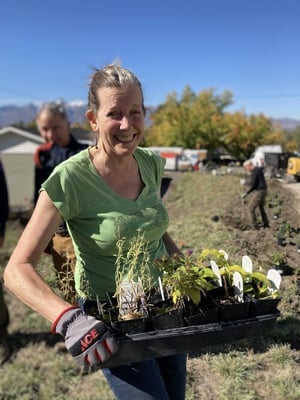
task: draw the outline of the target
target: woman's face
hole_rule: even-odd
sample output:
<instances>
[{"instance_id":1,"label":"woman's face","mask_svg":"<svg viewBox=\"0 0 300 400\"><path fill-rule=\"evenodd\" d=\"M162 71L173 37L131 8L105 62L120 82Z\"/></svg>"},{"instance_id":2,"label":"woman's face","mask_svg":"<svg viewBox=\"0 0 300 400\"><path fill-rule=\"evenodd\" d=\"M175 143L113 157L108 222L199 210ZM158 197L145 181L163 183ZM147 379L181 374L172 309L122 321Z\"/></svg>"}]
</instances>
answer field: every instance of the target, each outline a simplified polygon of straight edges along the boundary
<instances>
[{"instance_id":1,"label":"woman's face","mask_svg":"<svg viewBox=\"0 0 300 400\"><path fill-rule=\"evenodd\" d=\"M108 155L114 154L121 156L131 155L139 144L143 138L144 132L144 123L145 115L142 103L142 95L138 86L133 83L121 88L102 88L98 90L98 97L100 106L92 124L90 117L88 115L92 127L98 134L98 147L102 146Z\"/></svg>"}]
</instances>

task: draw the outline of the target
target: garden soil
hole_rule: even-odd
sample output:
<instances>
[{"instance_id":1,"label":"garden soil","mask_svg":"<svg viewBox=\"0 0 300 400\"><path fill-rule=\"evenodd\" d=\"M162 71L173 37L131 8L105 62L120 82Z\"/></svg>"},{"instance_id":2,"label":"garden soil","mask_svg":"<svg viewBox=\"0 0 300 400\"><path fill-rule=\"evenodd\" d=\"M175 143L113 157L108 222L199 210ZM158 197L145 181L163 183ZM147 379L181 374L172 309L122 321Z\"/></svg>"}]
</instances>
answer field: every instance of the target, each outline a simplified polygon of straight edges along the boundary
<instances>
[{"instance_id":1,"label":"garden soil","mask_svg":"<svg viewBox=\"0 0 300 400\"><path fill-rule=\"evenodd\" d=\"M229 204L227 212L223 215L222 219L229 229L238 231L238 235L236 235L237 244L244 250L244 254L250 254L254 257L258 264L264 265L271 260L272 256L275 252L280 252L286 259L286 264L289 266L287 274L293 278L300 277L300 257L296 243L297 237L300 237L300 184L287 184L282 181L272 180L268 182L268 200L266 204L266 210L270 220L270 228L261 228L257 230L250 227L247 205L246 201L238 200L234 199L231 205ZM285 237L285 243L282 247L278 242L277 238L282 226L286 226L287 230ZM232 213L239 207L241 211L237 213ZM278 207L281 210L277 216Z\"/></svg>"}]
</instances>

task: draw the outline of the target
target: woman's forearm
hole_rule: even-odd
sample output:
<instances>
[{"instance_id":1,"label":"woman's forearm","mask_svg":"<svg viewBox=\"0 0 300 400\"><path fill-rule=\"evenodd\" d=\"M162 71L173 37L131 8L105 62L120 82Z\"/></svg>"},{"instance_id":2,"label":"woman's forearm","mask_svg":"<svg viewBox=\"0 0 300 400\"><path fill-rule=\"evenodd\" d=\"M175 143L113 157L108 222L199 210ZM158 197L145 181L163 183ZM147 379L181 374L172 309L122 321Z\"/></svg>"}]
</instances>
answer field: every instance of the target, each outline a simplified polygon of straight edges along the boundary
<instances>
[{"instance_id":1,"label":"woman's forearm","mask_svg":"<svg viewBox=\"0 0 300 400\"><path fill-rule=\"evenodd\" d=\"M176 244L168 232L166 232L163 236L163 241L167 251L169 255L176 254L182 253L181 252Z\"/></svg>"}]
</instances>

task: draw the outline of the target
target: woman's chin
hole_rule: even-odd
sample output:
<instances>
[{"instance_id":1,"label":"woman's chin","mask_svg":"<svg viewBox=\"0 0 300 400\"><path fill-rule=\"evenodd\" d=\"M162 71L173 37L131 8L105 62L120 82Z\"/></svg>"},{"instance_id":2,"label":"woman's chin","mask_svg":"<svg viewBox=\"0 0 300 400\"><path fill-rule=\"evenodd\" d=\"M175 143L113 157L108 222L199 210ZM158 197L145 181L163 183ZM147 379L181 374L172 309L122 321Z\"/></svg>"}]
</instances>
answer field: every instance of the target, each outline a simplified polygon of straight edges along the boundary
<instances>
[{"instance_id":1,"label":"woman's chin","mask_svg":"<svg viewBox=\"0 0 300 400\"><path fill-rule=\"evenodd\" d=\"M121 155L122 154L127 154L125 153L131 154L135 151L138 145L138 142L135 140L131 142L119 142L115 147L116 152Z\"/></svg>"}]
</instances>

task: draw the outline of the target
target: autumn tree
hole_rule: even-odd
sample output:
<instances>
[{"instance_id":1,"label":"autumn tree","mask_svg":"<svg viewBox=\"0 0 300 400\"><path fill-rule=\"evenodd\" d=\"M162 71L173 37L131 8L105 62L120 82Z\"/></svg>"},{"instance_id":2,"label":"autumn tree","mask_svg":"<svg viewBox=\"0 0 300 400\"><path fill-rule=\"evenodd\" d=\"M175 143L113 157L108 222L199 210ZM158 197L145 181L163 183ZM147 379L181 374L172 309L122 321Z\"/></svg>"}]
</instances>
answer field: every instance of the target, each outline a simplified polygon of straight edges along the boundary
<instances>
[{"instance_id":1,"label":"autumn tree","mask_svg":"<svg viewBox=\"0 0 300 400\"><path fill-rule=\"evenodd\" d=\"M285 131L283 135L284 139L284 146L287 152L300 152L300 126L299 126L292 130L286 131Z\"/></svg>"},{"instance_id":2,"label":"autumn tree","mask_svg":"<svg viewBox=\"0 0 300 400\"><path fill-rule=\"evenodd\" d=\"M282 143L283 139L281 130L274 127L270 119L261 114L248 116L240 112L230 113L225 111L228 106L232 104L233 98L231 91L225 91L221 94L216 94L213 89L204 90L196 95L187 85L179 99L175 91L167 96L166 102L158 107L150 116L152 124L146 131L145 139L147 146L180 146L186 148L204 148L212 152L217 149L226 151L231 155L240 159L246 159L253 153L256 147L263 144Z\"/></svg>"},{"instance_id":3,"label":"autumn tree","mask_svg":"<svg viewBox=\"0 0 300 400\"><path fill-rule=\"evenodd\" d=\"M152 145L161 146L181 146L187 148L211 148L212 143L216 144L220 135L219 129L220 119L226 107L232 103L232 96L230 92L226 91L221 95L216 95L213 89L211 89L201 92L197 95L193 92L189 86L186 86L179 100L175 91L169 94L165 103L159 106L151 115L151 127L146 130L146 142L148 146Z\"/></svg>"},{"instance_id":4,"label":"autumn tree","mask_svg":"<svg viewBox=\"0 0 300 400\"><path fill-rule=\"evenodd\" d=\"M247 116L239 111L234 113L227 113L223 119L224 126L223 147L233 156L239 159L247 159L254 152L256 147L260 145L276 143L282 143L282 133L279 129L275 129L272 124L271 120L266 117L263 114L255 115L254 114Z\"/></svg>"}]
</instances>

